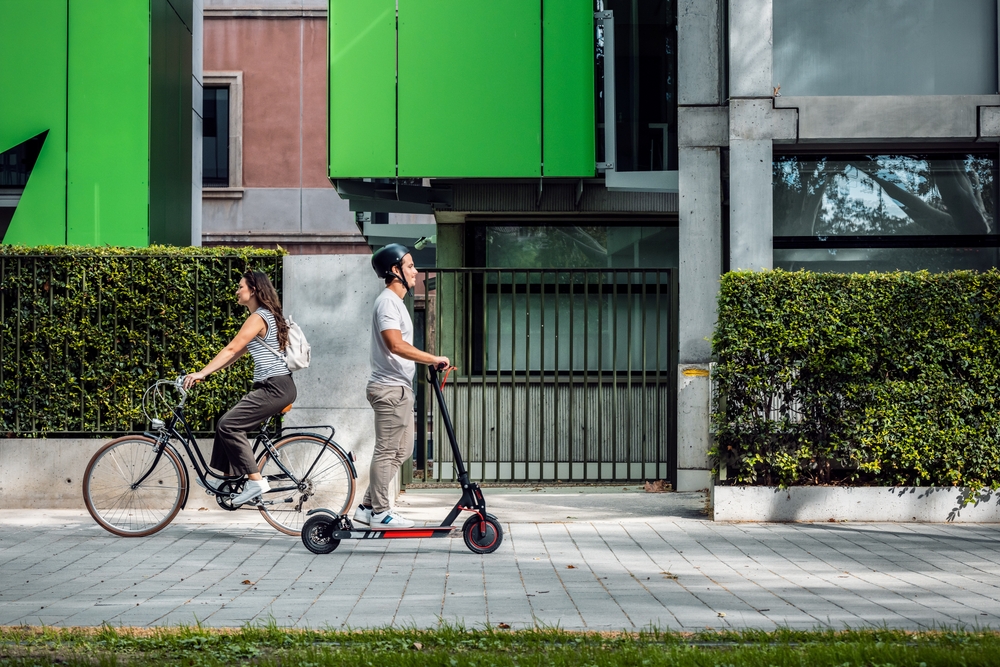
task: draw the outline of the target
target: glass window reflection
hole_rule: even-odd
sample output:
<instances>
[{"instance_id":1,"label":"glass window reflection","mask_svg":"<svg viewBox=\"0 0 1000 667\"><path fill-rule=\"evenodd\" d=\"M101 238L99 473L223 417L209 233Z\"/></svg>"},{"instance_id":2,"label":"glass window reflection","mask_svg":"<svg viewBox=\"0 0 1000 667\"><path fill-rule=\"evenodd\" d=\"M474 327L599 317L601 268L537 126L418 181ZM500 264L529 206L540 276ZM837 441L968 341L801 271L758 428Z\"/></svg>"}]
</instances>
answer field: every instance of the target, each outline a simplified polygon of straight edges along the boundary
<instances>
[{"instance_id":1,"label":"glass window reflection","mask_svg":"<svg viewBox=\"0 0 1000 667\"><path fill-rule=\"evenodd\" d=\"M996 234L995 210L997 198L996 159L987 155L965 154L944 156L910 155L879 155L820 157L778 156L773 164L774 230L776 236L876 235L959 235Z\"/></svg>"},{"instance_id":2,"label":"glass window reflection","mask_svg":"<svg viewBox=\"0 0 1000 667\"><path fill-rule=\"evenodd\" d=\"M485 229L485 266L492 268L669 268L678 266L678 236L676 227L618 226L539 226L519 225L515 226L490 226Z\"/></svg>"},{"instance_id":3,"label":"glass window reflection","mask_svg":"<svg viewBox=\"0 0 1000 667\"><path fill-rule=\"evenodd\" d=\"M596 11L612 10L614 14L615 34L615 57L616 153L613 160L616 171L677 171L677 105L676 101L677 53L676 0L596 0ZM603 40L603 35L599 31L596 53L597 60L596 75L597 149L598 161L604 161Z\"/></svg>"}]
</instances>

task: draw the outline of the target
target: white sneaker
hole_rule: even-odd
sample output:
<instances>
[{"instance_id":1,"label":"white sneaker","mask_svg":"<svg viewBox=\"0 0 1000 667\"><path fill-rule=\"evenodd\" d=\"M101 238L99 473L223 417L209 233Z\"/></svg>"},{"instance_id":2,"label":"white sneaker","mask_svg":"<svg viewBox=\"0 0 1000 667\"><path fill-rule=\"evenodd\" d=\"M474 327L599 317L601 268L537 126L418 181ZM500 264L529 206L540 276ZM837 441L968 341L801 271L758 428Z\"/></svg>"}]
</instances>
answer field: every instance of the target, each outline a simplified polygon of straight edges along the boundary
<instances>
[{"instance_id":1,"label":"white sneaker","mask_svg":"<svg viewBox=\"0 0 1000 667\"><path fill-rule=\"evenodd\" d=\"M369 525L372 517L373 509L364 507L364 505L359 505L353 516L353 522Z\"/></svg>"},{"instance_id":2,"label":"white sneaker","mask_svg":"<svg viewBox=\"0 0 1000 667\"><path fill-rule=\"evenodd\" d=\"M231 501L233 505L241 505L249 502L270 490L269 484L265 478L260 480L248 480L244 486L244 490Z\"/></svg>"},{"instance_id":3,"label":"white sneaker","mask_svg":"<svg viewBox=\"0 0 1000 667\"><path fill-rule=\"evenodd\" d=\"M215 493L223 483L225 480L216 479L209 477L204 481L199 477L195 477L195 482L206 491L209 495L215 495Z\"/></svg>"},{"instance_id":4,"label":"white sneaker","mask_svg":"<svg viewBox=\"0 0 1000 667\"><path fill-rule=\"evenodd\" d=\"M413 527L416 523L403 517L391 509L383 512L375 513L371 513L370 528L384 528L388 527L395 528L404 528Z\"/></svg>"}]
</instances>

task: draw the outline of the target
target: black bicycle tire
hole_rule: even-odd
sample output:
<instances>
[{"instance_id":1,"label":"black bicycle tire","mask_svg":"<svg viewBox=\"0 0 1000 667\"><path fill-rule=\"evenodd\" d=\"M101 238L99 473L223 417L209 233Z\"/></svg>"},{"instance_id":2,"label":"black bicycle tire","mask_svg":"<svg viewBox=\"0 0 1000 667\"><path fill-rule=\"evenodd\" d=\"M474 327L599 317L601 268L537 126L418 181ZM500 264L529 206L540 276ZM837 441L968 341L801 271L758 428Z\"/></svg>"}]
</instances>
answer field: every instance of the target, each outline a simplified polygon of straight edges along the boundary
<instances>
[{"instance_id":1,"label":"black bicycle tire","mask_svg":"<svg viewBox=\"0 0 1000 667\"><path fill-rule=\"evenodd\" d=\"M144 442L155 448L156 441L146 436L124 436L112 440L104 444L91 458L85 470L82 487L85 505L88 511L97 524L109 532L122 537L143 537L151 535L161 530L171 523L179 511L186 495L188 486L187 471L182 459L169 447L165 447L163 455L167 457L177 470L180 487L175 503L164 519L148 529L140 531L125 531L118 528L104 519L93 503L91 495L91 481L95 466L107 451L127 441Z\"/></svg>"},{"instance_id":2,"label":"black bicycle tire","mask_svg":"<svg viewBox=\"0 0 1000 667\"><path fill-rule=\"evenodd\" d=\"M274 443L275 451L279 451L284 446L292 442L306 440L313 442L325 447L340 459L346 473L346 478L349 488L342 508L326 508L339 515L345 513L353 504L354 498L357 491L351 463L346 453L337 445L325 439L314 435L293 434ZM270 515L267 506L260 505L258 509L265 520L278 531L291 536L301 537L301 528L297 530L278 521ZM266 464L270 457L270 452L265 450L258 463L258 470L263 471Z\"/></svg>"}]
</instances>

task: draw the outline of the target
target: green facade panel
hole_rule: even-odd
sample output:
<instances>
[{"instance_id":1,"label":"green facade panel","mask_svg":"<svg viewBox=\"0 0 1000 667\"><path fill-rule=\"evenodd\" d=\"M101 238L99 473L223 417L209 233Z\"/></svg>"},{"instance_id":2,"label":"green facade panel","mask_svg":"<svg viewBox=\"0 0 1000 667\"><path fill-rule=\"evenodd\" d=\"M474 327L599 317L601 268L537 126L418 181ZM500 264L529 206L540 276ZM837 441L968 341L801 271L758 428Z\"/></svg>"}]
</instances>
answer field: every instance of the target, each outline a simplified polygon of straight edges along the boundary
<instances>
[{"instance_id":1,"label":"green facade panel","mask_svg":"<svg viewBox=\"0 0 1000 667\"><path fill-rule=\"evenodd\" d=\"M331 0L329 7L329 173L331 177L395 177L396 171L396 0Z\"/></svg>"},{"instance_id":2,"label":"green facade panel","mask_svg":"<svg viewBox=\"0 0 1000 667\"><path fill-rule=\"evenodd\" d=\"M543 0L543 164L543 175L555 177L593 177L595 173L594 25L592 0Z\"/></svg>"},{"instance_id":3,"label":"green facade panel","mask_svg":"<svg viewBox=\"0 0 1000 667\"><path fill-rule=\"evenodd\" d=\"M0 0L0 41L4 53L0 76L0 154L42 133L47 133L40 154L0 243L33 245L62 244L144 246L154 243L190 245L192 197L191 0ZM0 230L6 222L9 209L3 209Z\"/></svg>"},{"instance_id":4,"label":"green facade panel","mask_svg":"<svg viewBox=\"0 0 1000 667\"><path fill-rule=\"evenodd\" d=\"M149 241L148 218L149 168L149 5L138 2L122 3L118 0L89 0L69 3L68 152L68 243L83 245L146 246Z\"/></svg>"},{"instance_id":5,"label":"green facade panel","mask_svg":"<svg viewBox=\"0 0 1000 667\"><path fill-rule=\"evenodd\" d=\"M33 245L66 243L66 43L67 25L66 0L0 0L0 41L3 51L3 64L0 68L0 152L4 152L43 132L48 132L38 158L2 242Z\"/></svg>"},{"instance_id":6,"label":"green facade panel","mask_svg":"<svg viewBox=\"0 0 1000 667\"><path fill-rule=\"evenodd\" d=\"M397 17L395 0L330 0L329 175L333 178L386 177L590 177L595 174L594 21L591 0L513 0L503 3L463 0L399 0Z\"/></svg>"},{"instance_id":7,"label":"green facade panel","mask_svg":"<svg viewBox=\"0 0 1000 667\"><path fill-rule=\"evenodd\" d=\"M149 0L149 135L149 224L148 243L184 246L191 244L192 132L191 64L192 34L169 0Z\"/></svg>"},{"instance_id":8,"label":"green facade panel","mask_svg":"<svg viewBox=\"0 0 1000 667\"><path fill-rule=\"evenodd\" d=\"M541 175L541 14L539 0L509 0L503 3L480 0L399 0L398 41L398 176L402 177L536 177Z\"/></svg>"}]
</instances>

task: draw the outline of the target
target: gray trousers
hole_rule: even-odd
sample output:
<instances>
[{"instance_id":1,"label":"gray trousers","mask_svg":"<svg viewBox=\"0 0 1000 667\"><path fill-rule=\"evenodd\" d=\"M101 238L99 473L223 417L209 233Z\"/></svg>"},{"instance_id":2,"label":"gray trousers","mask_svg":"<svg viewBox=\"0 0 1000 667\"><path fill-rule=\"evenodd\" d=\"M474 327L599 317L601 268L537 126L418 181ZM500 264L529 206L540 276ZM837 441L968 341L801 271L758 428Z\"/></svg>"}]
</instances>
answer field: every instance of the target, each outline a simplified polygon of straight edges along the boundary
<instances>
[{"instance_id":1,"label":"gray trousers","mask_svg":"<svg viewBox=\"0 0 1000 667\"><path fill-rule=\"evenodd\" d=\"M228 475L245 475L258 472L252 449L247 437L247 432L256 428L267 418L279 412L295 400L297 393L292 377L288 374L268 378L260 382L254 383L252 390L221 418L217 426L210 466Z\"/></svg>"},{"instance_id":2,"label":"gray trousers","mask_svg":"<svg viewBox=\"0 0 1000 667\"><path fill-rule=\"evenodd\" d=\"M369 384L367 388L367 398L375 413L375 431L376 441L371 465L369 486L362 504L372 506L374 512L382 512L391 508L390 484L403 462L412 455L414 443L414 418L413 414L414 396L411 387Z\"/></svg>"}]
</instances>

